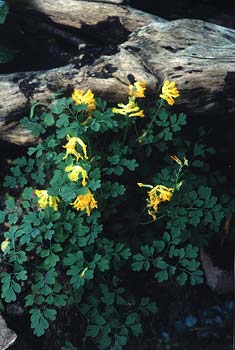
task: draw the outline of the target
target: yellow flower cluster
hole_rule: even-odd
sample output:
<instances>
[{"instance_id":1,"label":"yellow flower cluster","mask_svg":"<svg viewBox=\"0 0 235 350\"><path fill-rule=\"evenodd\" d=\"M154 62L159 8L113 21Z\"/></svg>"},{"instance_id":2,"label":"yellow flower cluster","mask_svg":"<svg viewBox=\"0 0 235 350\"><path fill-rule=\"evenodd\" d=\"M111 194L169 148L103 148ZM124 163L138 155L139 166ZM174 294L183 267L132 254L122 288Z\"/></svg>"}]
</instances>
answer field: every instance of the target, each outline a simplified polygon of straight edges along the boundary
<instances>
[{"instance_id":1,"label":"yellow flower cluster","mask_svg":"<svg viewBox=\"0 0 235 350\"><path fill-rule=\"evenodd\" d=\"M67 158L70 154L75 156L77 160L86 158L87 159L88 159L87 154L87 147L86 145L80 138L76 137L70 137L70 135L67 135L67 139L68 141L66 145L62 147L66 149L66 154L63 158L63 159L67 159ZM76 146L77 144L81 146L83 153L83 155L80 153L76 151Z\"/></svg>"},{"instance_id":2,"label":"yellow flower cluster","mask_svg":"<svg viewBox=\"0 0 235 350\"><path fill-rule=\"evenodd\" d=\"M117 114L125 115L129 117L144 117L144 111L140 109L136 101L137 98L145 98L146 82L144 81L138 81L133 84L129 86L129 97L128 102L127 104L119 103L117 109L116 107L112 109L113 112ZM166 100L168 104L172 106L175 102L174 98L176 98L180 95L175 83L176 82L170 82L166 80L163 85L162 88L162 92L159 97L165 100Z\"/></svg>"},{"instance_id":3,"label":"yellow flower cluster","mask_svg":"<svg viewBox=\"0 0 235 350\"><path fill-rule=\"evenodd\" d=\"M88 159L87 152L87 146L81 138L75 137L70 137L70 135L67 135L67 140L68 140L67 144L62 147L66 148L66 155L62 158L65 159L70 155L75 156L76 160L84 159ZM97 208L97 203L89 189L85 195L78 195L75 200L71 205L77 210L82 210L80 211L86 210L87 215L89 216L92 209ZM71 164L64 169L68 174L68 178L72 181L78 181L80 174L82 178L82 186L86 187L88 178L87 171L80 165L75 165ZM76 149L77 144L81 147L83 154L79 153Z\"/></svg>"},{"instance_id":4,"label":"yellow flower cluster","mask_svg":"<svg viewBox=\"0 0 235 350\"><path fill-rule=\"evenodd\" d=\"M140 110L139 106L137 106L136 102L135 102L130 99L129 100L128 104L124 105L126 104L119 103L118 106L120 108L113 108L112 111L117 114L126 115L129 117L135 117L139 116L140 117L144 117L144 111L142 110Z\"/></svg>"},{"instance_id":5,"label":"yellow flower cluster","mask_svg":"<svg viewBox=\"0 0 235 350\"><path fill-rule=\"evenodd\" d=\"M136 101L137 98L145 98L146 82L144 81L137 81L130 85L129 86L129 96L127 104L119 103L117 108L113 108L113 112L118 114L125 115L129 117L144 117L144 111L140 109ZM141 187L150 187L151 189L148 193L148 212L156 221L156 213L161 202L170 201L173 194L173 188L168 188L162 185L158 185L154 187L150 185L145 185L141 183L137 183ZM62 147L66 149L66 153L63 159L67 159L69 155L73 155L76 159L76 161L87 159L87 147L81 138L67 135L67 143ZM77 196L75 200L71 205L78 210L86 210L87 215L89 216L92 209L97 208L97 203L92 192L88 189L86 194ZM85 93L81 90L77 90L75 89L72 95L72 99L76 105L85 104L89 113L96 108L94 95L90 89ZM56 212L58 209L58 204L61 200L57 197L49 196L47 190L35 190L35 194L39 198L38 203L41 208L52 207ZM67 172L70 181L78 181L80 174L82 179L82 186L86 187L88 178L87 171L80 165L75 165L71 164L65 168L65 172ZM174 99L179 96L179 92L176 86L175 82L170 82L166 80L163 85L160 97L165 100L166 100L169 105L173 105L175 103ZM171 157L179 164L180 161L175 155ZM81 150L80 152L75 148L80 145Z\"/></svg>"},{"instance_id":6,"label":"yellow flower cluster","mask_svg":"<svg viewBox=\"0 0 235 350\"><path fill-rule=\"evenodd\" d=\"M85 93L81 90L79 90L75 89L72 95L72 98L74 102L76 105L80 105L82 104L87 105L87 109L89 113L90 112L96 108L95 104L95 100L94 95L90 89Z\"/></svg>"},{"instance_id":7,"label":"yellow flower cluster","mask_svg":"<svg viewBox=\"0 0 235 350\"><path fill-rule=\"evenodd\" d=\"M119 103L118 106L120 108L113 108L112 111L117 114L125 115L129 117L144 117L144 111L140 109L136 102L136 98L143 98L145 97L146 83L145 81L138 81L133 84L134 85L129 85L129 96L128 102L127 104Z\"/></svg>"},{"instance_id":8,"label":"yellow flower cluster","mask_svg":"<svg viewBox=\"0 0 235 350\"><path fill-rule=\"evenodd\" d=\"M149 208L148 210L149 216L150 214L155 222L156 220L156 214L158 210L159 204L162 202L170 201L173 195L174 189L172 188L166 187L162 185L157 185L154 187L151 185L146 185L142 183L138 183L139 188L140 187L144 187L151 188L151 189L152 190L148 191L148 196L147 203L148 201L147 207Z\"/></svg>"},{"instance_id":9,"label":"yellow flower cluster","mask_svg":"<svg viewBox=\"0 0 235 350\"><path fill-rule=\"evenodd\" d=\"M48 206L53 208L56 212L58 209L58 204L60 201L61 200L57 197L49 196L47 190L36 190L34 191L37 197L39 198L38 203L41 208L44 209Z\"/></svg>"},{"instance_id":10,"label":"yellow flower cluster","mask_svg":"<svg viewBox=\"0 0 235 350\"><path fill-rule=\"evenodd\" d=\"M170 82L167 80L166 80L163 85L162 90L162 94L160 94L160 97L165 100L166 100L168 104L172 106L175 102L175 100L173 100L179 96L180 96L179 91L176 86L175 82Z\"/></svg>"},{"instance_id":11,"label":"yellow flower cluster","mask_svg":"<svg viewBox=\"0 0 235 350\"><path fill-rule=\"evenodd\" d=\"M88 178L86 170L82 167L78 165L70 165L65 168L65 171L69 173L68 176L68 178L72 181L76 182L78 180L80 173L82 177L82 186L86 186L87 182L86 179Z\"/></svg>"},{"instance_id":12,"label":"yellow flower cluster","mask_svg":"<svg viewBox=\"0 0 235 350\"><path fill-rule=\"evenodd\" d=\"M73 203L71 203L75 209L83 211L84 210L86 210L87 215L90 216L91 210L98 207L97 204L97 203L93 195L89 189L85 195L78 195Z\"/></svg>"},{"instance_id":13,"label":"yellow flower cluster","mask_svg":"<svg viewBox=\"0 0 235 350\"><path fill-rule=\"evenodd\" d=\"M145 98L146 82L147 81L138 81L133 84L134 85L129 85L129 93L130 97L139 98Z\"/></svg>"}]
</instances>

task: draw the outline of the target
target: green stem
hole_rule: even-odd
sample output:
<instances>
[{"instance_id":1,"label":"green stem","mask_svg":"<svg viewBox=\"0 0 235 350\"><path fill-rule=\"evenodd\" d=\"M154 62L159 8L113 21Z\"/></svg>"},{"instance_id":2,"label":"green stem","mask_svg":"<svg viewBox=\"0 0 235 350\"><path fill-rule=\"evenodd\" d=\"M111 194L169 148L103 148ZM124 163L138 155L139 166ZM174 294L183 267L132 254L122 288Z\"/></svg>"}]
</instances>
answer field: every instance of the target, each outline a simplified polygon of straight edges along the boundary
<instances>
[{"instance_id":1,"label":"green stem","mask_svg":"<svg viewBox=\"0 0 235 350\"><path fill-rule=\"evenodd\" d=\"M162 215L155 220L147 221L149 222L141 222L138 224L142 225L146 225L157 221L166 216L167 216L167 214L163 214L165 215Z\"/></svg>"},{"instance_id":2,"label":"green stem","mask_svg":"<svg viewBox=\"0 0 235 350\"><path fill-rule=\"evenodd\" d=\"M148 133L148 132L152 126L152 125L155 121L157 117L158 116L164 101L161 99L158 107L155 114L154 115L152 119L147 128L146 132Z\"/></svg>"},{"instance_id":3,"label":"green stem","mask_svg":"<svg viewBox=\"0 0 235 350\"><path fill-rule=\"evenodd\" d=\"M123 140L123 146L125 144L126 140L129 127L129 117L127 117L127 126L126 126Z\"/></svg>"},{"instance_id":4,"label":"green stem","mask_svg":"<svg viewBox=\"0 0 235 350\"><path fill-rule=\"evenodd\" d=\"M182 175L182 170L184 166L185 165L180 165L180 167L177 173L176 172L176 177L174 183L174 189L175 189L177 184L179 180Z\"/></svg>"},{"instance_id":5,"label":"green stem","mask_svg":"<svg viewBox=\"0 0 235 350\"><path fill-rule=\"evenodd\" d=\"M134 122L134 127L136 134L137 138L139 138L139 134L136 124Z\"/></svg>"}]
</instances>

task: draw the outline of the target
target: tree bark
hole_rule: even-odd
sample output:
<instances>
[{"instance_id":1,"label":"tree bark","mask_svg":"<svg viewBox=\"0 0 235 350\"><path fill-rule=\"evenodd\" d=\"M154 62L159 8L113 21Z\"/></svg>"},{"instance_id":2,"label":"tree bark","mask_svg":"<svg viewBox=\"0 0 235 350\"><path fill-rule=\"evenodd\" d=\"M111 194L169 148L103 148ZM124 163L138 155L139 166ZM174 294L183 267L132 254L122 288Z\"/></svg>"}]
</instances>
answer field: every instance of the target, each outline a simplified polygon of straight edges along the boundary
<instances>
[{"instance_id":1,"label":"tree bark","mask_svg":"<svg viewBox=\"0 0 235 350\"><path fill-rule=\"evenodd\" d=\"M235 30L222 27L202 21L185 19L169 22L133 9L126 6L121 6L114 3L93 2L70 0L68 2L48 0L24 0L19 2L13 1L14 7L18 3L26 12L30 10L37 10L48 16L54 22L86 31L90 34L97 35L97 28L101 28L107 37L107 27L98 27L103 23L108 23L118 31L124 29L131 33L127 39L116 47L116 53L99 57L92 63L81 67L75 62L66 66L45 71L23 72L11 74L0 75L0 138L19 144L27 142L27 134L17 130L13 133L9 133L9 123L15 122L12 127L16 128L16 122L23 113L27 113L30 104L37 100L43 102L47 101L54 92L70 90L77 88L85 90L90 88L98 95L113 103L126 100L128 92L128 74L134 75L137 80L147 80L149 93L158 94L163 81L167 79L176 82L181 94L176 101L176 105L189 115L199 115L208 114L232 116L235 110ZM119 26L115 26L112 21L118 19ZM11 134L16 135L13 140ZM110 14L115 16L110 18Z\"/></svg>"}]
</instances>

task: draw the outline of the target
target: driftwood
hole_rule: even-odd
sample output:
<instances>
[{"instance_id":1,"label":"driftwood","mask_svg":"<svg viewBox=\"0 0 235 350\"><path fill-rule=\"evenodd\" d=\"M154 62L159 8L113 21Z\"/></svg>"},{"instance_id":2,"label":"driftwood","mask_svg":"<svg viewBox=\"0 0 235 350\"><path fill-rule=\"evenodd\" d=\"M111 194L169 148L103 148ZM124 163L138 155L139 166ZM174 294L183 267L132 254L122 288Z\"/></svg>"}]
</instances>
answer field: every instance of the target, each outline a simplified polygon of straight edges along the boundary
<instances>
[{"instance_id":1,"label":"driftwood","mask_svg":"<svg viewBox=\"0 0 235 350\"><path fill-rule=\"evenodd\" d=\"M15 333L7 327L6 323L2 316L0 314L0 350L4 350L6 349L13 344L17 337Z\"/></svg>"},{"instance_id":2,"label":"driftwood","mask_svg":"<svg viewBox=\"0 0 235 350\"><path fill-rule=\"evenodd\" d=\"M121 32L122 44L117 45L116 52L110 55L103 55L90 64L82 66L76 62L57 68L46 71L24 72L0 75L0 138L19 144L32 141L29 134L21 131L15 122L23 113L27 113L30 104L36 100L44 102L55 92L75 88L86 89L91 88L95 94L103 97L110 102L115 103L126 99L128 88L127 74L133 74L137 80L147 80L149 92L155 94L165 79L174 80L182 94L175 104L191 115L211 114L232 116L235 110L235 31L230 29L211 24L198 20L177 20L169 22L126 6L118 5L116 0L111 0L107 3L70 0L68 2L48 0L30 0L12 1L12 7L20 6L25 12L25 17L29 10L39 11L50 18L50 27L54 22L60 25L74 27L82 34L97 35L109 37L109 28L113 28L118 31L125 31L132 34L124 40L125 35ZM118 34L114 33L111 37L117 42ZM107 22L110 26L104 27Z\"/></svg>"},{"instance_id":3,"label":"driftwood","mask_svg":"<svg viewBox=\"0 0 235 350\"><path fill-rule=\"evenodd\" d=\"M130 32L134 31L135 29L148 24L157 19L158 17L152 15L135 9L130 7L121 5L122 1L117 0L99 1L68 0L66 2L62 0L52 1L54 0L9 0L13 8L28 11L37 11L45 15L55 23L62 25L84 30L85 31L92 30L92 26L96 32L97 31L97 24L101 30L101 24L108 21L111 18L118 18L125 29ZM103 33L98 30L98 36L103 35L107 38L111 33L106 31ZM164 19L158 19L163 23Z\"/></svg>"}]
</instances>

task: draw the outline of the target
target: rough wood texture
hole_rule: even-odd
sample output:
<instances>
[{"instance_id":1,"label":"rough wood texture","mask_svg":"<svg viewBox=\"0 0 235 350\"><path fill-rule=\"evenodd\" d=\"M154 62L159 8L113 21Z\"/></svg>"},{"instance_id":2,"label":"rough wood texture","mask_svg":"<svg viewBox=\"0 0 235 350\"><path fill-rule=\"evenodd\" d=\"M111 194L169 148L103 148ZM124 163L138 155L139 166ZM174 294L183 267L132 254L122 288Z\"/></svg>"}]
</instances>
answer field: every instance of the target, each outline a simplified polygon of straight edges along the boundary
<instances>
[{"instance_id":1,"label":"rough wood texture","mask_svg":"<svg viewBox=\"0 0 235 350\"><path fill-rule=\"evenodd\" d=\"M17 337L15 333L7 327L6 323L2 316L0 314L0 350L4 350L8 348L9 346L13 344Z\"/></svg>"},{"instance_id":2,"label":"rough wood texture","mask_svg":"<svg viewBox=\"0 0 235 350\"><path fill-rule=\"evenodd\" d=\"M110 14L114 14L119 17L126 30L131 31L136 29L125 42L119 45L117 53L110 56L102 56L90 65L79 68L76 64L46 71L14 73L14 74L0 75L0 137L9 141L20 143L27 141L27 136L11 139L11 135L6 131L6 125L28 111L30 103L36 100L45 101L50 97L53 92L70 88L92 89L95 93L114 103L127 97L128 74L133 74L137 80L147 80L150 92L156 93L165 79L174 80L182 95L176 100L176 104L189 114L199 115L204 113L211 114L233 115L235 110L235 31L230 29L211 24L198 20L191 20L185 19L168 22L150 15L145 15L140 11L110 3L93 2L70 0L66 3L62 0L55 1L51 0L22 0L19 4L44 13L57 23L69 25L79 29L86 24L96 26L103 21L110 20Z\"/></svg>"},{"instance_id":3,"label":"rough wood texture","mask_svg":"<svg viewBox=\"0 0 235 350\"><path fill-rule=\"evenodd\" d=\"M200 257L202 264L206 277L208 286L214 291L219 294L223 294L232 293L234 292L234 271L229 271L223 270L214 265L210 257L204 250L205 249L201 249L200 252Z\"/></svg>"},{"instance_id":4,"label":"rough wood texture","mask_svg":"<svg viewBox=\"0 0 235 350\"><path fill-rule=\"evenodd\" d=\"M115 103L127 98L128 92L128 85L127 74L134 73L137 80L145 80L149 83L149 88L154 88L156 83L156 78L143 68L142 64L131 54L125 50L122 50L114 56L104 56L99 59L91 66L86 66L78 69L73 65L69 65L47 71L31 72L18 73L0 76L0 138L4 140L18 144L24 144L32 141L32 136L28 133L19 129L16 122L20 116L27 113L30 105L34 101L39 101L43 103L50 99L52 93L69 89L76 87L85 90L89 88L98 96L104 97L110 102ZM12 127L12 133L8 132Z\"/></svg>"},{"instance_id":5,"label":"rough wood texture","mask_svg":"<svg viewBox=\"0 0 235 350\"><path fill-rule=\"evenodd\" d=\"M154 23L132 34L127 43L121 46L130 51L132 46L139 49L136 55L142 62L144 67L147 69L162 82L165 79L174 80L181 91L181 97L177 99L177 103L190 112L195 114L206 113L218 113L234 114L235 108L235 31L233 30L198 20L183 19L161 24L159 23Z\"/></svg>"},{"instance_id":6,"label":"rough wood texture","mask_svg":"<svg viewBox=\"0 0 235 350\"><path fill-rule=\"evenodd\" d=\"M89 26L96 26L98 23L106 21L111 17L115 17L119 18L121 23L125 29L131 32L137 28L148 24L157 19L158 17L135 9L127 6L121 6L121 1L115 0L103 1L105 2L97 1L69 0L66 1L62 0L20 0L22 1L14 0L10 0L12 7L21 9L38 11L49 17L53 22L79 29ZM163 22L163 19L158 19ZM106 37L108 34L106 31Z\"/></svg>"}]
</instances>

